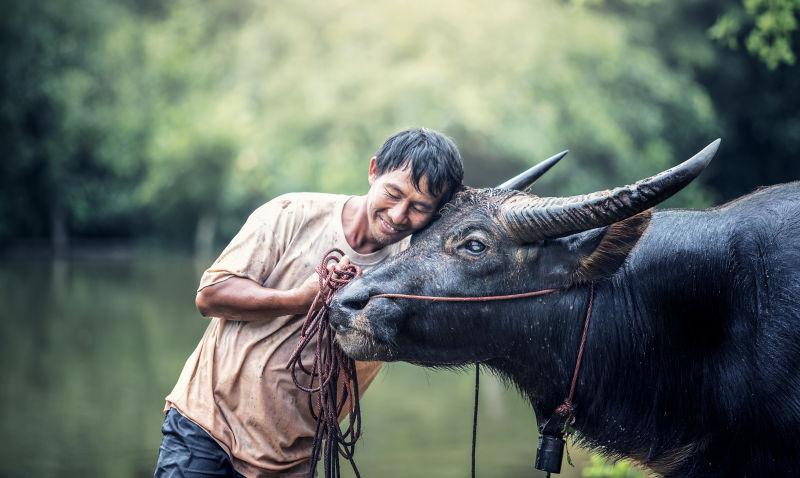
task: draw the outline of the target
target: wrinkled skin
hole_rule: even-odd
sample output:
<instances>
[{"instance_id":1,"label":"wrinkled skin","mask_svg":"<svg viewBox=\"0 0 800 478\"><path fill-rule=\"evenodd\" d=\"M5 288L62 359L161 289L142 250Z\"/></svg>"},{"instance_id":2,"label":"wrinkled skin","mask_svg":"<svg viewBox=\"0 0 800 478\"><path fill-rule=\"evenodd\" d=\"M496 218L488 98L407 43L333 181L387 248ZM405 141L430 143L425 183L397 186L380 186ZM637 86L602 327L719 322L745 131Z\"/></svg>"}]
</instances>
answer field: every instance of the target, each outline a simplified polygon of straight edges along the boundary
<instances>
[{"instance_id":1,"label":"wrinkled skin","mask_svg":"<svg viewBox=\"0 0 800 478\"><path fill-rule=\"evenodd\" d=\"M340 345L353 359L404 361L430 366L457 365L482 362L517 386L531 402L540 424L565 397L572 373L592 282L595 293L585 357L575 397L576 423L581 443L612 455L634 458L666 476L712 477L745 476L797 476L800 472L800 344L800 242L800 182L766 188L710 211L648 211L614 225L529 243L513 239L497 212L518 193L491 190L468 190L459 194L432 225L415 236L409 249L340 290L332 304L331 319ZM443 303L391 298L369 298L384 292L444 296L480 296L531 291L557 287L558 292L536 298L488 303Z\"/></svg>"}]
</instances>

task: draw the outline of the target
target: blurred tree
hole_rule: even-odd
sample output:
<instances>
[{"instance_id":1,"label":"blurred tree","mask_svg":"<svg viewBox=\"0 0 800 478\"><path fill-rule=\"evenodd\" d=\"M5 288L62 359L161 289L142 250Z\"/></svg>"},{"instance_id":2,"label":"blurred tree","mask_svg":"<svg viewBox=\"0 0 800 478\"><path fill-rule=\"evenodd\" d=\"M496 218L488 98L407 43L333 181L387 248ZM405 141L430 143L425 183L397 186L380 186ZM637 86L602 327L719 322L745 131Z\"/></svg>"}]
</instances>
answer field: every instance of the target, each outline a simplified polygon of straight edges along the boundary
<instances>
[{"instance_id":1,"label":"blurred tree","mask_svg":"<svg viewBox=\"0 0 800 478\"><path fill-rule=\"evenodd\" d=\"M276 193L303 188L349 192L364 191L366 162L384 136L404 126L422 124L450 133L461 146L467 163L467 180L475 185L491 185L538 159L571 145L574 153L569 169L556 170L540 191L574 192L603 187L649 173L670 164L707 140L715 118L706 94L686 75L674 73L648 48L642 48L629 40L625 24L608 15L585 12L554 2L508 2L501 6L479 1L422 3L392 2L370 5L338 0L323 6L302 3L256 10L242 29L239 88L250 99L252 123L260 125L249 137L263 164L271 165ZM696 188L696 203L706 203Z\"/></svg>"},{"instance_id":2,"label":"blurred tree","mask_svg":"<svg viewBox=\"0 0 800 478\"><path fill-rule=\"evenodd\" d=\"M742 4L731 7L719 16L710 30L711 37L722 42L734 50L740 46L742 36L747 50L767 64L773 70L782 64L793 65L796 59L793 37L798 27L798 16L800 16L800 0L743 0Z\"/></svg>"},{"instance_id":3,"label":"blurred tree","mask_svg":"<svg viewBox=\"0 0 800 478\"><path fill-rule=\"evenodd\" d=\"M119 219L132 205L124 191L132 191L141 173L141 156L135 145L146 129L140 109L125 104L124 97L134 95L137 84L124 74L130 67L129 57L135 50L135 32L120 17L116 5L94 0L80 0L75 2L8 2L4 7L0 37L0 67L4 73L0 84L3 106L0 110L0 134L6 159L0 165L0 184L6 200L0 202L0 242L14 236L42 236L49 233L56 251L64 250L70 232L100 236L110 229L127 232Z\"/></svg>"},{"instance_id":4,"label":"blurred tree","mask_svg":"<svg viewBox=\"0 0 800 478\"><path fill-rule=\"evenodd\" d=\"M762 60L772 71L782 64L793 65L796 60L796 35L800 13L800 0L707 0L693 3L693 7L713 10L716 19L708 28L708 36L734 50L744 43L749 53ZM613 8L621 5L635 9L661 4L671 3L664 0L566 0L574 5L591 7L604 6ZM693 17L681 17L692 23Z\"/></svg>"},{"instance_id":5,"label":"blurred tree","mask_svg":"<svg viewBox=\"0 0 800 478\"><path fill-rule=\"evenodd\" d=\"M582 476L588 478L639 478L645 475L629 461L623 460L612 463L608 463L599 456L591 456L590 465L582 470Z\"/></svg>"},{"instance_id":6,"label":"blurred tree","mask_svg":"<svg viewBox=\"0 0 800 478\"><path fill-rule=\"evenodd\" d=\"M147 172L137 191L137 197L142 204L147 205L147 212L159 226L160 235L170 237L185 245L188 231L194 230L194 245L197 253L210 255L219 216L223 211L231 189L230 174L233 162L244 140L237 133L236 108L242 104L225 92L237 81L232 75L231 48L245 11L246 3L213 3L200 10L194 2L176 1L166 10L163 18L148 25L146 31L144 67L148 70L149 89L152 95L152 138L145 148Z\"/></svg>"},{"instance_id":7,"label":"blurred tree","mask_svg":"<svg viewBox=\"0 0 800 478\"><path fill-rule=\"evenodd\" d=\"M387 135L406 126L425 125L453 135L464 153L469 184L490 185L563 148L572 148L572 156L536 187L542 194L570 194L629 182L676 163L722 132L725 167L718 164L672 204L705 205L718 193L723 197L742 193L751 182L767 183L782 173L781 162L800 140L792 113L797 98L788 88L798 81L785 64L770 71L749 53L725 49L708 34L713 24L737 2L677 0L511 1L499 5L479 0L366 4L349 0L279 4L252 2L149 2L80 0L70 3L9 4L2 31L4 108L0 112L8 160L3 163L0 238L52 236L59 245L67 235L88 236L164 237L208 251L216 230L229 237L251 210L270 197L287 191L312 190L351 193L365 192L367 160Z\"/></svg>"},{"instance_id":8,"label":"blurred tree","mask_svg":"<svg viewBox=\"0 0 800 478\"><path fill-rule=\"evenodd\" d=\"M770 58L788 58L787 50L793 58L797 43L798 32L795 26L799 13L797 0L766 2L757 1L697 0L604 0L597 10L612 14L628 23L634 41L650 46L674 70L683 71L707 92L718 117L718 134L724 138L719 158L701 179L724 201L749 192L759 186L800 179L800 163L796 159L800 153L800 120L796 112L800 109L800 73L793 60L774 62ZM758 51L728 48L718 41L750 42L751 35L766 35L747 30L748 23L743 20L740 28L719 27L731 15L742 15L758 29L777 23L785 26L780 41L774 36L777 47L772 51L769 41Z\"/></svg>"}]
</instances>

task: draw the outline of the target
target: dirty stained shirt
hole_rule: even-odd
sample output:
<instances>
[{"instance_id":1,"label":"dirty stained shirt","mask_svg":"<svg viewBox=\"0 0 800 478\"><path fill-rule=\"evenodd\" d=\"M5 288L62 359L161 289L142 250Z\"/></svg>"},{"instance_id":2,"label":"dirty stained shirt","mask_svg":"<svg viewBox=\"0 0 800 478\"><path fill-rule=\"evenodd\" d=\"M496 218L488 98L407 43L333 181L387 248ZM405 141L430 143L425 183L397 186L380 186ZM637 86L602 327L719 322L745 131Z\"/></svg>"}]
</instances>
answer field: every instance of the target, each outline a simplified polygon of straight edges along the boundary
<instances>
[{"instance_id":1,"label":"dirty stained shirt","mask_svg":"<svg viewBox=\"0 0 800 478\"><path fill-rule=\"evenodd\" d=\"M307 395L294 386L290 372L285 367L298 340L304 317L295 315L255 321L232 321L212 317L200 342L188 359L173 390L166 398L165 412L172 406L211 435L231 457L235 470L248 477L305 476L316 424L308 410ZM202 276L198 290L234 277L247 278L269 288L287 290L301 285L313 272L325 252L334 247L343 250L353 262L366 270L407 247L409 238L369 254L359 254L350 247L345 237L341 221L343 207L350 196L315 193L293 193L276 198L257 209L211 267ZM380 370L381 362L356 362L360 389L364 391ZM301 360L308 369L313 361L313 346L307 346Z\"/></svg>"}]
</instances>

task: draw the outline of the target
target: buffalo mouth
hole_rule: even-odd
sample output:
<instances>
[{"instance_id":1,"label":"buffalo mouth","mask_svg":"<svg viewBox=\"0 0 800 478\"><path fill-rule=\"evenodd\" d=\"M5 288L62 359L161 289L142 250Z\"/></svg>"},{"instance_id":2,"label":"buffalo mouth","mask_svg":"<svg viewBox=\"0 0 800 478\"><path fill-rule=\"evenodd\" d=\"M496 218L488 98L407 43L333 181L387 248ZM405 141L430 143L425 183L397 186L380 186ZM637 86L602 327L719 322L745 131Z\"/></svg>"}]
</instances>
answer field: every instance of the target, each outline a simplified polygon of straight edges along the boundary
<instances>
[{"instance_id":1,"label":"buffalo mouth","mask_svg":"<svg viewBox=\"0 0 800 478\"><path fill-rule=\"evenodd\" d=\"M354 360L371 361L377 360L386 361L392 361L392 350L389 344L382 342L370 331L355 327L338 325L334 327L336 342L346 355Z\"/></svg>"},{"instance_id":2,"label":"buffalo mouth","mask_svg":"<svg viewBox=\"0 0 800 478\"><path fill-rule=\"evenodd\" d=\"M352 359L362 361L378 361L389 362L402 361L428 367L460 367L470 363L487 361L494 356L477 351L476 345L441 344L435 347L425 344L422 336L415 339L394 334L381 328L382 321L374 319L370 321L366 312L362 310L351 316L341 313L330 321L335 334L335 341L345 354Z\"/></svg>"},{"instance_id":3,"label":"buffalo mouth","mask_svg":"<svg viewBox=\"0 0 800 478\"><path fill-rule=\"evenodd\" d=\"M403 340L398 344L383 341L370 332L353 327L336 327L335 340L344 353L352 359L363 361L380 361L387 362L402 361L426 367L461 367L471 363L489 361L493 356L477 353L474 347L463 347L442 349L438 348L428 348L423 345Z\"/></svg>"},{"instance_id":4,"label":"buffalo mouth","mask_svg":"<svg viewBox=\"0 0 800 478\"><path fill-rule=\"evenodd\" d=\"M388 323L387 311L380 307L376 308L371 301L363 309L355 311L341 308L334 303L331 309L330 323L335 333L335 340L342 350L351 358L357 360L373 360L390 361L395 360L394 347L392 340L395 334L382 324Z\"/></svg>"}]
</instances>

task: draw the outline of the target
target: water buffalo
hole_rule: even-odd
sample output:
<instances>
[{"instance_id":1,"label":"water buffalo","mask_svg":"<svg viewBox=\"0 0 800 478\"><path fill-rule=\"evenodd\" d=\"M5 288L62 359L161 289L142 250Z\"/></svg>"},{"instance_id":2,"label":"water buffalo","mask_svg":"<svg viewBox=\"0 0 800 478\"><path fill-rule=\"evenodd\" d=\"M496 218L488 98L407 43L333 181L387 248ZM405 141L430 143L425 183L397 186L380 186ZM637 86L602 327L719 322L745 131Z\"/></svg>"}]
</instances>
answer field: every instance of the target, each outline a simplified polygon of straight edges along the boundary
<instances>
[{"instance_id":1,"label":"water buffalo","mask_svg":"<svg viewBox=\"0 0 800 478\"><path fill-rule=\"evenodd\" d=\"M410 249L343 288L332 303L331 321L342 349L355 359L411 362L427 366L484 364L512 383L530 400L540 424L554 413L570 385L592 287L593 303L583 363L574 397L574 425L579 443L609 455L633 458L653 470L669 477L800 476L800 195L800 182L763 188L724 205L704 210L652 210L654 206L682 188L699 174L717 150L718 140L681 165L630 186L576 197L542 198L516 191L496 189L464 189L440 213L440 218L413 239ZM386 292L436 296L482 296L548 289L558 291L530 299L458 304L375 296Z\"/></svg>"}]
</instances>

